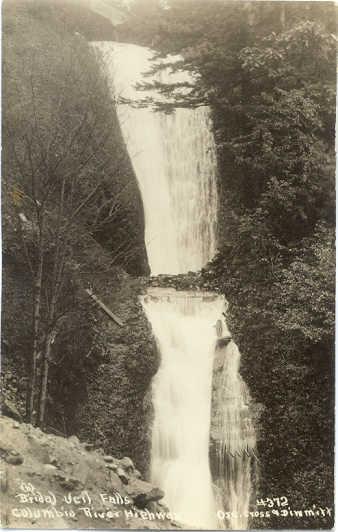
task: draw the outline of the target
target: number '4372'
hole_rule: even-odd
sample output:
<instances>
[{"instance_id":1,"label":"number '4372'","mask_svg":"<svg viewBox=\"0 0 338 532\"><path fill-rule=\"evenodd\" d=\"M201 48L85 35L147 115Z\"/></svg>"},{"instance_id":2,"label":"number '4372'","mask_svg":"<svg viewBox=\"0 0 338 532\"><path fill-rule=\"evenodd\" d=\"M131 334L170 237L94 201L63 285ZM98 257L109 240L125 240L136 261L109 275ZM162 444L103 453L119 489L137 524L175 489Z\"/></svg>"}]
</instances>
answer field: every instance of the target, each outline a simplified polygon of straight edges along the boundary
<instances>
[{"instance_id":1,"label":"number '4372'","mask_svg":"<svg viewBox=\"0 0 338 532\"><path fill-rule=\"evenodd\" d=\"M256 502L257 506L261 506L271 508L275 506L280 507L288 506L288 500L286 496L280 496L282 497L265 498L261 498L256 500Z\"/></svg>"}]
</instances>

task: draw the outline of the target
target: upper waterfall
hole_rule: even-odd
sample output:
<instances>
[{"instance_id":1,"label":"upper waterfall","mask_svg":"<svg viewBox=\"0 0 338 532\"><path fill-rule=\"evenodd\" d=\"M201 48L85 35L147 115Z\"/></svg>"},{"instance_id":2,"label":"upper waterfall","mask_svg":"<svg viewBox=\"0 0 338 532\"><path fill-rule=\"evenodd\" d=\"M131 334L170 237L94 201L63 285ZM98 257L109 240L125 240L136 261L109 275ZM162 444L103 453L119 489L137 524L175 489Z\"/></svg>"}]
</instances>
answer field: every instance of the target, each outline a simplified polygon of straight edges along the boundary
<instances>
[{"instance_id":1,"label":"upper waterfall","mask_svg":"<svg viewBox=\"0 0 338 532\"><path fill-rule=\"evenodd\" d=\"M214 255L216 250L217 196L215 147L208 108L189 109L177 108L172 114L156 111L151 107L140 108L130 103L118 103L117 110L123 135L138 181L143 201L145 216L145 240L151 273L155 275L163 273L176 274L200 270ZM153 55L152 50L134 45L108 42L99 42L94 45L101 51L113 92L119 102L123 98L136 102L152 93L138 90L135 84L154 80L154 76L144 76L153 66ZM160 79L167 83L182 81L188 75L180 73L172 74L165 70L161 72Z\"/></svg>"}]
</instances>

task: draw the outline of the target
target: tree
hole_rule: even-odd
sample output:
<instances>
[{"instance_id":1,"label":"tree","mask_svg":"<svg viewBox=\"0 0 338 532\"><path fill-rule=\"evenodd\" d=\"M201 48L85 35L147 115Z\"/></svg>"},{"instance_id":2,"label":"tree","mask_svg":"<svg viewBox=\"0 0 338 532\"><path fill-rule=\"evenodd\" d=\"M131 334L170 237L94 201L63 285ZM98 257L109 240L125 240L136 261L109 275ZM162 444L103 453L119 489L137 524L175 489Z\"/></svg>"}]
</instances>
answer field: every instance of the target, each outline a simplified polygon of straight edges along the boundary
<instances>
[{"instance_id":1,"label":"tree","mask_svg":"<svg viewBox=\"0 0 338 532\"><path fill-rule=\"evenodd\" d=\"M120 134L116 127L115 113L108 84L103 76L99 60L81 37L77 36L65 41L57 35L54 41L45 40L46 50L41 51L41 42L32 43L13 71L13 46L4 47L4 88L7 104L4 114L4 193L6 218L10 227L6 227L6 237L16 239L20 237L25 262L31 273L33 298L32 307L32 343L27 396L27 419L43 427L45 420L49 370L53 355L52 351L56 336L74 311L74 301L67 300L70 276L82 276L78 257L83 241L92 235L93 239L105 226L117 231L126 222L128 205L128 182L123 182L120 174L125 154L121 153L112 158L114 151L114 141ZM122 231L112 244L111 263L122 262L135 253L136 243L127 233Z\"/></svg>"}]
</instances>

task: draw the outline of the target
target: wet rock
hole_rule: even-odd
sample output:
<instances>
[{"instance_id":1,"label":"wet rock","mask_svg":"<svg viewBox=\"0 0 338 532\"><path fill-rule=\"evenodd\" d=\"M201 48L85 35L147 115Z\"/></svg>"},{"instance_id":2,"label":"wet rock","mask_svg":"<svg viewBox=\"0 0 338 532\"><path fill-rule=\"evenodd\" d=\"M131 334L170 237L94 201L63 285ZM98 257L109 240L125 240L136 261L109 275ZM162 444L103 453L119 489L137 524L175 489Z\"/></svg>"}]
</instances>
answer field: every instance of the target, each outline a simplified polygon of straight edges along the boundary
<instances>
[{"instance_id":1,"label":"wet rock","mask_svg":"<svg viewBox=\"0 0 338 532\"><path fill-rule=\"evenodd\" d=\"M158 501L164 497L164 493L163 491L147 482L138 479L134 479L125 488L127 493L131 498L136 506L139 508L145 508L147 504L154 501Z\"/></svg>"},{"instance_id":2,"label":"wet rock","mask_svg":"<svg viewBox=\"0 0 338 532\"><path fill-rule=\"evenodd\" d=\"M15 451L11 451L5 456L5 460L8 464L13 465L21 465L24 461L24 459L21 454Z\"/></svg>"},{"instance_id":3,"label":"wet rock","mask_svg":"<svg viewBox=\"0 0 338 532\"><path fill-rule=\"evenodd\" d=\"M85 450L90 451L94 450L95 447L93 443L86 442L82 445L84 445Z\"/></svg>"}]
</instances>

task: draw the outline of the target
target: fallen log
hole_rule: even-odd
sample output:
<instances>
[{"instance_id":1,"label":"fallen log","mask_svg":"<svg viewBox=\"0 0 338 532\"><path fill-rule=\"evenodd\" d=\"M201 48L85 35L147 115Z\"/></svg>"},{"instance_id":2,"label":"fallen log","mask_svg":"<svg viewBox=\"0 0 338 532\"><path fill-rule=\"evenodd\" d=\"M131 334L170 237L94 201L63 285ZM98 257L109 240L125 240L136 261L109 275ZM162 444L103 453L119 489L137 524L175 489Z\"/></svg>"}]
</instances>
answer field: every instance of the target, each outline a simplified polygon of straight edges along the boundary
<instances>
[{"instance_id":1,"label":"fallen log","mask_svg":"<svg viewBox=\"0 0 338 532\"><path fill-rule=\"evenodd\" d=\"M86 289L87 294L91 297L104 312L116 323L121 327L125 326L121 319L113 313L97 296L93 293L91 289Z\"/></svg>"}]
</instances>

